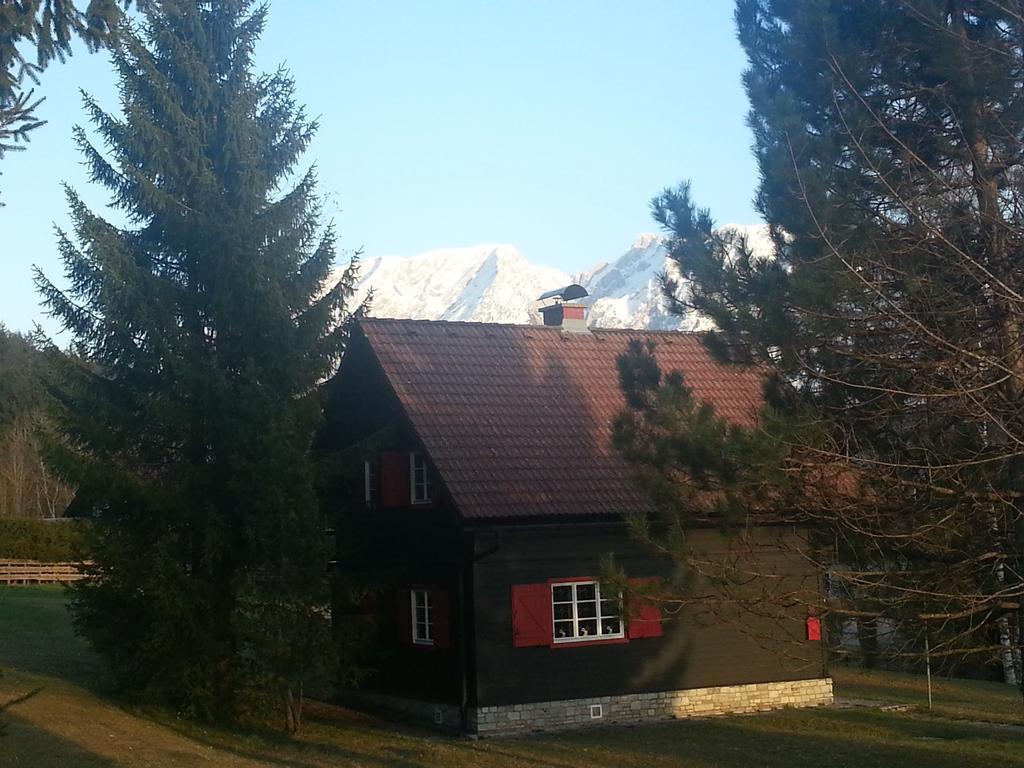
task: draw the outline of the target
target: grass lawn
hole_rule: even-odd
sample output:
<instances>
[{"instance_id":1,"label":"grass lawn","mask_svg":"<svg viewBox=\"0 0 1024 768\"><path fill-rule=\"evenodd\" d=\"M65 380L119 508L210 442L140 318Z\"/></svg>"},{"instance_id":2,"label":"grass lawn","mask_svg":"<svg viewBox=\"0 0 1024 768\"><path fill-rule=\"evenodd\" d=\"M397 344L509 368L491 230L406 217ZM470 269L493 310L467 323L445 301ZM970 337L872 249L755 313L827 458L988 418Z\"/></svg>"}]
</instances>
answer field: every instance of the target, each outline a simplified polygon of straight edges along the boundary
<instances>
[{"instance_id":1,"label":"grass lawn","mask_svg":"<svg viewBox=\"0 0 1024 768\"><path fill-rule=\"evenodd\" d=\"M993 722L1024 726L1024 703L1019 687L980 681L932 677L933 707L928 711L926 678L922 675L871 672L853 668L838 668L832 671L838 696L886 701L891 703L912 705L916 712L960 720Z\"/></svg>"},{"instance_id":2,"label":"grass lawn","mask_svg":"<svg viewBox=\"0 0 1024 768\"><path fill-rule=\"evenodd\" d=\"M0 740L0 766L99 768L103 766L287 766L291 768L354 766L413 768L466 766L528 768L679 766L683 768L779 768L802 765L854 768L890 767L969 768L1024 766L1024 731L1009 727L975 725L967 720L980 719L1022 723L1019 694L999 684L936 680L936 711L887 712L865 709L793 710L761 715L682 721L648 726L608 728L540 736L470 741L398 726L327 705L312 706L304 733L291 739L269 727L245 731L202 727L161 712L139 712L102 695L101 667L71 631L61 590L43 587L0 588L0 700L41 687L40 693L7 712L8 734ZM838 695L915 704L924 703L924 680L909 676L841 670L836 673Z\"/></svg>"}]
</instances>

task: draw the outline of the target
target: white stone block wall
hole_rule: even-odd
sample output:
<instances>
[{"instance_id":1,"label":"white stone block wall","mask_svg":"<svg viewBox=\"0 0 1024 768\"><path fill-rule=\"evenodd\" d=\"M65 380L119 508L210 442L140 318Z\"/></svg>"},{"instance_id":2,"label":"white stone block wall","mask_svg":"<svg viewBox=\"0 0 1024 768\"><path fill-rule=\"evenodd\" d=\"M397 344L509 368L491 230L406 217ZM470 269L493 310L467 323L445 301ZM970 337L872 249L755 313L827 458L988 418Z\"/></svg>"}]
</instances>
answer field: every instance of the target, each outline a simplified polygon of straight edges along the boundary
<instances>
[{"instance_id":1,"label":"white stone block wall","mask_svg":"<svg viewBox=\"0 0 1024 768\"><path fill-rule=\"evenodd\" d=\"M688 717L758 712L788 707L811 707L829 705L833 700L832 678L750 684L520 704L480 707L468 713L468 730L482 736L500 735L601 725L628 724ZM363 692L353 692L342 699L356 706L403 715L411 720L449 730L460 730L460 709L456 706Z\"/></svg>"},{"instance_id":2,"label":"white stone block wall","mask_svg":"<svg viewBox=\"0 0 1024 768\"><path fill-rule=\"evenodd\" d=\"M832 678L725 686L651 693L599 697L582 699L484 707L477 708L475 720L476 730L480 735L489 735L579 727L604 724L621 724L686 717L765 711L786 707L811 707L831 704L833 700Z\"/></svg>"}]
</instances>

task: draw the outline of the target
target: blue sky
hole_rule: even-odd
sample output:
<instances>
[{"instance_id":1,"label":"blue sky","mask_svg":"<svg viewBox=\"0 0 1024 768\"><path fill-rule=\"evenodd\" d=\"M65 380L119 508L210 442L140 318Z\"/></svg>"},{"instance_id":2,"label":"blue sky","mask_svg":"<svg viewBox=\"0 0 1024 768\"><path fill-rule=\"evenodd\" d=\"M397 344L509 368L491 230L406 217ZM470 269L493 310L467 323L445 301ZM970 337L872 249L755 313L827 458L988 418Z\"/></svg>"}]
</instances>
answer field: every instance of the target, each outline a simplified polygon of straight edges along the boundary
<instances>
[{"instance_id":1,"label":"blue sky","mask_svg":"<svg viewBox=\"0 0 1024 768\"><path fill-rule=\"evenodd\" d=\"M268 26L257 55L263 71L285 62L296 79L299 98L322 125L306 161L317 164L326 214L336 221L344 250L362 248L367 256L416 253L433 248L491 242L513 243L529 260L575 272L622 254L638 233L654 230L647 201L663 187L691 178L696 198L722 223L758 221L751 202L757 179L740 78L745 59L735 40L731 2L694 0L459 2L455 0L353 2L349 0L272 0ZM86 124L77 89L87 89L109 111L118 109L114 80L106 57L80 55L45 72L39 92L47 97L41 113L50 123L37 131L26 153L9 153L2 162L0 224L0 321L12 329L29 330L35 321L56 330L42 312L30 278L33 263L52 276L60 274L53 227L67 224L61 181L70 182L95 208L106 204L105 192L88 184L70 138L73 124Z\"/></svg>"}]
</instances>

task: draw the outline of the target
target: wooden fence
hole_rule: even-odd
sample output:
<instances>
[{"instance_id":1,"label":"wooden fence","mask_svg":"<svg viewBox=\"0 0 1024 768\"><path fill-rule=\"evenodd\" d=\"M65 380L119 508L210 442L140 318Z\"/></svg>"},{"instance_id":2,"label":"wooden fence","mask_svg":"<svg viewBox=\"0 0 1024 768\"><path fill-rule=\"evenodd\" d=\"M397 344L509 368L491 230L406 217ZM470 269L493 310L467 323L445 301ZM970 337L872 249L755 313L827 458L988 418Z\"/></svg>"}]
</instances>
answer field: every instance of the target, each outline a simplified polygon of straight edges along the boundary
<instances>
[{"instance_id":1,"label":"wooden fence","mask_svg":"<svg viewBox=\"0 0 1024 768\"><path fill-rule=\"evenodd\" d=\"M80 569L80 564L66 562L54 563L24 560L0 559L0 584L12 585L58 583L64 583L81 579L85 576Z\"/></svg>"}]
</instances>

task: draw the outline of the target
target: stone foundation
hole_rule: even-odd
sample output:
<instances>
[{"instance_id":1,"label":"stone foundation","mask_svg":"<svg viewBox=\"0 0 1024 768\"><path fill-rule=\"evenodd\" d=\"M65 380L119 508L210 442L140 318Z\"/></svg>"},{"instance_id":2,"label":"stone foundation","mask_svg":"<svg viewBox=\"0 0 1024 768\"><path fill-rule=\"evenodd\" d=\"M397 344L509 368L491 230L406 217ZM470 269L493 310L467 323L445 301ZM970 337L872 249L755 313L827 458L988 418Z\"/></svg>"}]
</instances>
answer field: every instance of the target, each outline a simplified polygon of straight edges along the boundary
<instances>
[{"instance_id":1,"label":"stone foundation","mask_svg":"<svg viewBox=\"0 0 1024 768\"><path fill-rule=\"evenodd\" d=\"M466 731L482 735L499 735L600 725L629 724L687 717L747 713L790 707L809 707L829 705L833 700L832 678L751 684L509 705L485 706L467 712ZM341 696L342 701L360 708L401 716L411 721L455 731L462 729L458 706L362 692Z\"/></svg>"},{"instance_id":2,"label":"stone foundation","mask_svg":"<svg viewBox=\"0 0 1024 768\"><path fill-rule=\"evenodd\" d=\"M833 701L832 678L822 678L809 680L764 683L612 696L525 704L481 707L475 713L475 731L481 735L514 733L536 730L547 730L605 724L622 724L687 717L757 712L787 707L807 707L828 705Z\"/></svg>"}]
</instances>

